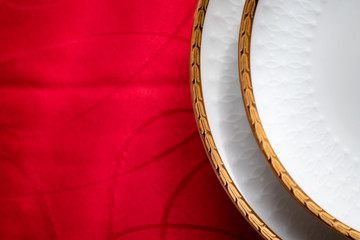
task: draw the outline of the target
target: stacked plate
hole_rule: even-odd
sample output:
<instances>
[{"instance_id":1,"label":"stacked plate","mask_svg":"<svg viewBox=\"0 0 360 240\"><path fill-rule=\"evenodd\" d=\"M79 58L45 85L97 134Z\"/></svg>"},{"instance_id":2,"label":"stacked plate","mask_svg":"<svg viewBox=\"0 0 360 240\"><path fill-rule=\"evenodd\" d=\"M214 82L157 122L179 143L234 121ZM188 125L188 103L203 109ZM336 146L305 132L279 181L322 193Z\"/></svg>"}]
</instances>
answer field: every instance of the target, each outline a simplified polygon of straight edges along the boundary
<instances>
[{"instance_id":1,"label":"stacked plate","mask_svg":"<svg viewBox=\"0 0 360 240\"><path fill-rule=\"evenodd\" d=\"M360 1L354 0L339 1L331 0L199 0L195 14L192 34L190 58L190 80L194 109L200 133L212 164L227 192L239 210L253 227L266 239L360 239L360 126L360 115L357 111L360 105L360 70L360 48L356 46L360 39Z\"/></svg>"}]
</instances>

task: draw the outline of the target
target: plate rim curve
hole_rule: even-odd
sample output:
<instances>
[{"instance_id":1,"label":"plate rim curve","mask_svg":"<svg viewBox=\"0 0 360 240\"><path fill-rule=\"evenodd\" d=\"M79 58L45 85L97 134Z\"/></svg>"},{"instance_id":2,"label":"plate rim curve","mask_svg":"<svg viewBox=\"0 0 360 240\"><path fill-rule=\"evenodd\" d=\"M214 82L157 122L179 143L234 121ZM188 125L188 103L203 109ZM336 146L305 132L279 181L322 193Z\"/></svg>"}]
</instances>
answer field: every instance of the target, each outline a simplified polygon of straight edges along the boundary
<instances>
[{"instance_id":1,"label":"plate rim curve","mask_svg":"<svg viewBox=\"0 0 360 240\"><path fill-rule=\"evenodd\" d=\"M217 150L208 122L203 100L200 70L200 54L202 31L207 7L210 0L198 0L194 16L191 34L190 47L190 60L189 64L190 82L190 86L193 109L199 133L203 144L212 167L225 191L233 203L245 219L256 231L259 235L265 239L274 240L280 240L281 238L274 233L261 219L248 204L232 180Z\"/></svg>"},{"instance_id":2,"label":"plate rim curve","mask_svg":"<svg viewBox=\"0 0 360 240\"><path fill-rule=\"evenodd\" d=\"M250 59L250 51L252 26L258 0L246 0L245 3L240 26L238 46L238 55L239 77L244 107L249 124L255 139L267 163L280 182L284 187L296 201L316 218L332 230L348 238L357 240L360 239L360 232L351 228L332 216L315 203L295 182L283 166L272 147L271 144L266 135L258 113L254 96L251 78Z\"/></svg>"}]
</instances>

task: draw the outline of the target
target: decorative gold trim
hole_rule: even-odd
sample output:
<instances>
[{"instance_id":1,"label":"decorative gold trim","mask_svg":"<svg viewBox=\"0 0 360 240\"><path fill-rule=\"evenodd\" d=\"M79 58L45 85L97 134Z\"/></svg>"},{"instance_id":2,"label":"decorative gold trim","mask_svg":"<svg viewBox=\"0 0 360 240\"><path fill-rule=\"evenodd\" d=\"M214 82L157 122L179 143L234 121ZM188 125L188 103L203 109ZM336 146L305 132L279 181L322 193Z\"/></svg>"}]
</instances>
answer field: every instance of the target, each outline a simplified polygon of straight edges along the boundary
<instances>
[{"instance_id":1,"label":"decorative gold trim","mask_svg":"<svg viewBox=\"0 0 360 240\"><path fill-rule=\"evenodd\" d=\"M253 20L257 3L257 0L246 0L240 28L239 39L238 60L239 58L239 75L242 94L244 104L249 123L258 145L269 165L279 180L289 192L304 208L308 210L318 219L332 229L350 239L360 240L360 232L352 229L330 215L321 208L311 199L304 193L302 189L298 186L285 169L279 160L272 147L266 135L260 120L254 97L252 86L250 68L250 49L251 35Z\"/></svg>"},{"instance_id":2,"label":"decorative gold trim","mask_svg":"<svg viewBox=\"0 0 360 240\"><path fill-rule=\"evenodd\" d=\"M245 218L252 226L264 239L273 240L281 240L257 215L248 204L238 190L225 167L215 145L208 122L203 100L200 70L200 52L202 31L205 15L209 0L199 0L197 6L194 17L191 40L190 57L190 81L193 107L198 127L203 143L213 167L225 190L237 208Z\"/></svg>"}]
</instances>

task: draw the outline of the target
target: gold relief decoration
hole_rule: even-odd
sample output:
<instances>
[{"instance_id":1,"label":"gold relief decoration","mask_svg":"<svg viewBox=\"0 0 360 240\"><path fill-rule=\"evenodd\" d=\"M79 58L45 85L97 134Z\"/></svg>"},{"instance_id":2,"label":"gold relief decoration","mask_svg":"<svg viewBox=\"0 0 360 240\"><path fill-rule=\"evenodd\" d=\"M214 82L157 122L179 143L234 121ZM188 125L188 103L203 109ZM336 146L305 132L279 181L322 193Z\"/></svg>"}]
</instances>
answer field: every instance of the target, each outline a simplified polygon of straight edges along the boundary
<instances>
[{"instance_id":1,"label":"gold relief decoration","mask_svg":"<svg viewBox=\"0 0 360 240\"><path fill-rule=\"evenodd\" d=\"M281 240L257 215L248 204L242 196L229 175L217 150L208 122L204 105L202 91L200 68L200 52L202 31L207 7L210 0L199 0L195 11L192 31L190 53L190 81L193 107L198 127L203 143L213 167L224 188L237 208L245 218L252 226L264 239L273 240Z\"/></svg>"},{"instance_id":2,"label":"gold relief decoration","mask_svg":"<svg viewBox=\"0 0 360 240\"><path fill-rule=\"evenodd\" d=\"M258 0L246 0L242 18L239 36L239 47L238 51L239 63L239 75L242 94L244 104L249 123L258 145L269 165L279 180L293 197L306 209L310 211L314 216L326 225L333 230L350 239L360 240L360 232L357 231L347 226L330 215L321 208L311 199L306 195L303 191L294 181L283 166L274 152L262 126L256 106L252 87L250 67L250 46L252 25L256 7Z\"/></svg>"}]
</instances>

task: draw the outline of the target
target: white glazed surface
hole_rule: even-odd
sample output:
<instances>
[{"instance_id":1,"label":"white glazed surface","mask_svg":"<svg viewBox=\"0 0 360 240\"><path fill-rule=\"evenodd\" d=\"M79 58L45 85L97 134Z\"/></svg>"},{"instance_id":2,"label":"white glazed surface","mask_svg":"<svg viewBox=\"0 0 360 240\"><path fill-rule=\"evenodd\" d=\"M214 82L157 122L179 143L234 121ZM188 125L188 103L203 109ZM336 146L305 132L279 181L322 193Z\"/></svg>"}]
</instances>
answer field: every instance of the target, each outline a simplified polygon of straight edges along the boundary
<instances>
[{"instance_id":1,"label":"white glazed surface","mask_svg":"<svg viewBox=\"0 0 360 240\"><path fill-rule=\"evenodd\" d=\"M201 65L201 74L202 88L207 116L212 134L219 153L232 179L240 192L254 211L277 235L283 239L297 240L330 239L343 239L327 228L308 213L291 197L281 185L272 172L261 154L251 132L242 102L238 74L238 65L237 56L239 28L244 0L210 0L205 17L205 21L203 30L200 61Z\"/></svg>"},{"instance_id":2,"label":"white glazed surface","mask_svg":"<svg viewBox=\"0 0 360 240\"><path fill-rule=\"evenodd\" d=\"M360 113L359 109L360 97L359 91L360 87L360 49L357 45L360 41L360 0L298 0L294 1L280 0L265 1L258 2L253 25L250 56L251 74L255 100L261 121L269 141L282 164L296 183L311 199L332 216L355 230L360 231L360 147Z\"/></svg>"}]
</instances>

